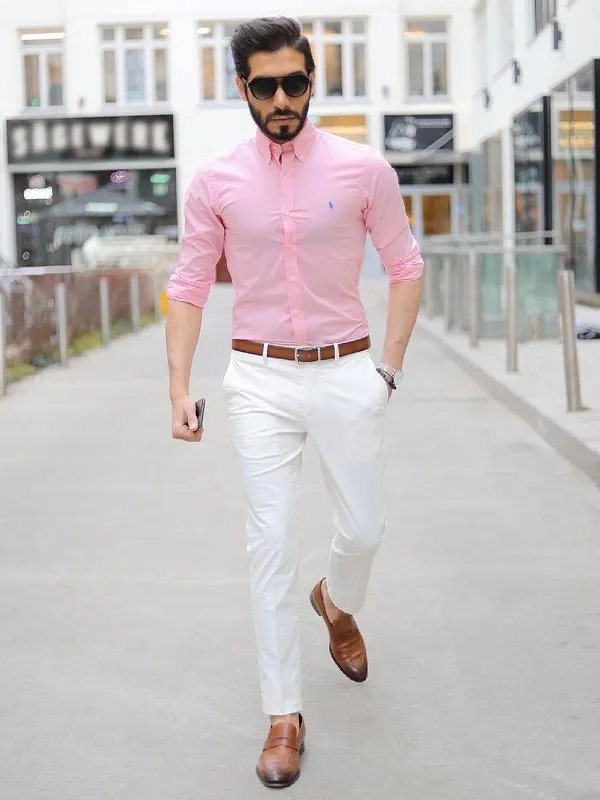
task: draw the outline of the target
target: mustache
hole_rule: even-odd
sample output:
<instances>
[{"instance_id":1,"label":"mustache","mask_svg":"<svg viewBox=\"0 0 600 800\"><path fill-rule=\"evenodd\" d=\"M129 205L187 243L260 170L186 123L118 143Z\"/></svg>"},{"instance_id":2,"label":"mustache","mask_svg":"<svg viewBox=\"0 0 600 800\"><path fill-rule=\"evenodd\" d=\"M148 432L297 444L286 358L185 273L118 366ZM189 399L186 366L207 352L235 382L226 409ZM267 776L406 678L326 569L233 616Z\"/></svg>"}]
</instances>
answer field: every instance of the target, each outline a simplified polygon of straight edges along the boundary
<instances>
[{"instance_id":1,"label":"mustache","mask_svg":"<svg viewBox=\"0 0 600 800\"><path fill-rule=\"evenodd\" d=\"M266 116L266 122L273 121L271 120L276 120L287 117L292 117L298 119L300 118L300 114L296 113L291 110L289 111L274 112Z\"/></svg>"}]
</instances>

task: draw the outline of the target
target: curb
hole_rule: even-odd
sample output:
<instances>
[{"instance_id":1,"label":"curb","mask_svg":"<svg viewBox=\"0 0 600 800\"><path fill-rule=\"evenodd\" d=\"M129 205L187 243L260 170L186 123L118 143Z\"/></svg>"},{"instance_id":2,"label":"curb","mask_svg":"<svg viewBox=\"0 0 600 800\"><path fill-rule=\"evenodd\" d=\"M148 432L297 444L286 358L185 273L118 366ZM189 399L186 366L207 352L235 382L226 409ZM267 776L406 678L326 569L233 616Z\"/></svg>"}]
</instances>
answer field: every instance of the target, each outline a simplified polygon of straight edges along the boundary
<instances>
[{"instance_id":1,"label":"curb","mask_svg":"<svg viewBox=\"0 0 600 800\"><path fill-rule=\"evenodd\" d=\"M600 488L600 455L594 451L528 402L517 395L483 369L458 352L439 335L417 321L418 332L436 343L445 353L496 400L503 404L531 427L556 450L570 462L586 474L596 485Z\"/></svg>"}]
</instances>

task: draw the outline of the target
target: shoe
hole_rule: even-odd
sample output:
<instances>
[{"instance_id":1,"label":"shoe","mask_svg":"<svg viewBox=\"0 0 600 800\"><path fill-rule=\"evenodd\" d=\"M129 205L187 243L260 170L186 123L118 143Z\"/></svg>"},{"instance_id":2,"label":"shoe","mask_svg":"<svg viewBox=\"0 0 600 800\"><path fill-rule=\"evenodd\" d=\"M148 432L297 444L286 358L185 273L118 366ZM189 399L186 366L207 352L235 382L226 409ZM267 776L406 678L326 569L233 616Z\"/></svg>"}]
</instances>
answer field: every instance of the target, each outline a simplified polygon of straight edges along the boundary
<instances>
[{"instance_id":1,"label":"shoe","mask_svg":"<svg viewBox=\"0 0 600 800\"><path fill-rule=\"evenodd\" d=\"M316 613L322 617L328 629L330 640L330 653L333 660L340 670L350 679L356 682L365 682L368 672L368 663L365 643L352 615L345 614L333 624L329 620L326 611L322 593L322 584L325 579L321 579L313 589L310 595L310 601Z\"/></svg>"},{"instance_id":2,"label":"shoe","mask_svg":"<svg viewBox=\"0 0 600 800\"><path fill-rule=\"evenodd\" d=\"M304 742L306 731L304 721L301 714L298 719L300 723L298 731L292 721L284 721L278 722L272 725L257 764L256 771L258 778L268 788L283 788L291 785L300 777L300 756L304 751Z\"/></svg>"}]
</instances>

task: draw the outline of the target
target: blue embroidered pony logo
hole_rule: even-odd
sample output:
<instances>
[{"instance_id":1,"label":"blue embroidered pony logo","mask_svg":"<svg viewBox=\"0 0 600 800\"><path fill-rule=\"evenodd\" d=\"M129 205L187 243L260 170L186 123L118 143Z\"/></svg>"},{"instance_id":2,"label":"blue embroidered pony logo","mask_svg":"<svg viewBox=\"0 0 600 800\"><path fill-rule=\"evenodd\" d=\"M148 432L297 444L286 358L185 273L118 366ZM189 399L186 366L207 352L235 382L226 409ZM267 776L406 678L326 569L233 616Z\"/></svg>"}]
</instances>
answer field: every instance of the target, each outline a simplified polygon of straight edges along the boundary
<instances>
[{"instance_id":1,"label":"blue embroidered pony logo","mask_svg":"<svg viewBox=\"0 0 600 800\"><path fill-rule=\"evenodd\" d=\"M331 199L328 203L328 207L332 210L333 210L334 206L333 200L332 202Z\"/></svg>"}]
</instances>

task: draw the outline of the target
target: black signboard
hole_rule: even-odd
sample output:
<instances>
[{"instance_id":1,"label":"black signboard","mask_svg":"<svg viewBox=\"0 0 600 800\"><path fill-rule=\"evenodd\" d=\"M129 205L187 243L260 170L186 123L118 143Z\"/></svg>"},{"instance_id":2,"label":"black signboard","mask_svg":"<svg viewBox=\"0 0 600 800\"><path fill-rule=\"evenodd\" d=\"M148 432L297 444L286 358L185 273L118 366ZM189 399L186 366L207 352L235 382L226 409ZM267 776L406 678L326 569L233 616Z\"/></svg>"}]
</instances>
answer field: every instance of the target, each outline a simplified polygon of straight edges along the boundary
<instances>
[{"instance_id":1,"label":"black signboard","mask_svg":"<svg viewBox=\"0 0 600 800\"><path fill-rule=\"evenodd\" d=\"M431 165L407 166L394 166L398 179L401 186L414 185L450 184L454 183L454 170L453 165L435 164Z\"/></svg>"},{"instance_id":2,"label":"black signboard","mask_svg":"<svg viewBox=\"0 0 600 800\"><path fill-rule=\"evenodd\" d=\"M428 115L384 115L384 147L387 152L412 153L426 150L437 151L454 151L454 137L453 132L454 122L452 113L440 115L430 114Z\"/></svg>"},{"instance_id":3,"label":"black signboard","mask_svg":"<svg viewBox=\"0 0 600 800\"><path fill-rule=\"evenodd\" d=\"M8 163L13 165L58 162L81 162L113 160L169 159L174 157L174 131L172 115L138 115L117 117L80 117L7 120L7 139Z\"/></svg>"}]
</instances>

